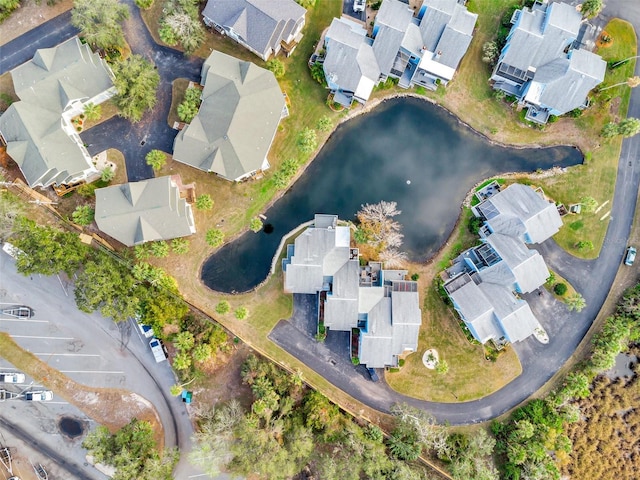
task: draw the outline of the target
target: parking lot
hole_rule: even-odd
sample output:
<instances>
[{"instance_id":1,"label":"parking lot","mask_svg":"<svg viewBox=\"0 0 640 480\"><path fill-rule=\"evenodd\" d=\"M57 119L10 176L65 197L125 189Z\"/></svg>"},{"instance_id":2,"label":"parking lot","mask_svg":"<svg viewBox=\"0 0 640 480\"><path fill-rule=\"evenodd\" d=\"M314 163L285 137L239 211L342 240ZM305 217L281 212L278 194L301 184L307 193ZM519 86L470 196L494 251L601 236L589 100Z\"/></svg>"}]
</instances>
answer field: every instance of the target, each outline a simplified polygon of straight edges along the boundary
<instances>
[{"instance_id":1,"label":"parking lot","mask_svg":"<svg viewBox=\"0 0 640 480\"><path fill-rule=\"evenodd\" d=\"M133 321L117 324L97 314L86 314L76 309L72 286L57 277L23 276L16 272L14 259L0 251L0 331L9 333L17 344L74 381L91 387L120 388L133 392L154 405L164 425L166 446L189 446L193 428L181 399L169 396L169 388L176 380L168 362L156 363L147 342ZM0 388L18 397L0 402L0 447L10 447L21 460L20 480L37 479L29 462L41 461L47 470L60 472L49 478L72 478L103 479L108 478L86 462L85 452L80 446L86 433L96 424L77 408L67 402L54 391L51 401L28 401L23 397L26 392L47 389L27 376L23 384L0 384ZM19 318L5 312L14 305L27 305L35 311L33 318ZM183 458L178 471L185 472L184 479L196 473ZM17 372L16 367L0 357L0 372ZM63 430L65 424L82 431L73 437ZM0 480L11 477L6 468L0 462Z\"/></svg>"}]
</instances>

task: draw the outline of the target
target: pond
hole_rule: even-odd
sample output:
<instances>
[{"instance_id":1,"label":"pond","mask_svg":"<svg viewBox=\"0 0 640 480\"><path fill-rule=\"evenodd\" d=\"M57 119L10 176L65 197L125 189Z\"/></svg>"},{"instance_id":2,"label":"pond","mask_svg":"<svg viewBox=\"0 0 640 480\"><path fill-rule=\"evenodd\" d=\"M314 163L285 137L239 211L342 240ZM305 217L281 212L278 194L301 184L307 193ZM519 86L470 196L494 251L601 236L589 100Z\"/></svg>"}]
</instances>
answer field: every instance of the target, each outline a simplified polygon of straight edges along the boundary
<instances>
[{"instance_id":1,"label":"pond","mask_svg":"<svg viewBox=\"0 0 640 480\"><path fill-rule=\"evenodd\" d=\"M294 186L266 212L265 229L257 234L250 231L223 247L205 262L202 269L202 279L209 288L226 293L248 291L265 279L282 236L313 217L315 213L338 214L341 219L352 220L362 204L394 200L402 213L395 218L403 225L404 243L402 247L414 261L425 261L435 253L450 234L460 213L460 207L466 193L478 182L485 178L502 172L525 171L580 164L583 157L577 149L569 147L514 149L494 145L462 124L451 114L439 107L415 98L401 98L385 102L368 114L357 117L338 127L317 157Z\"/></svg>"}]
</instances>

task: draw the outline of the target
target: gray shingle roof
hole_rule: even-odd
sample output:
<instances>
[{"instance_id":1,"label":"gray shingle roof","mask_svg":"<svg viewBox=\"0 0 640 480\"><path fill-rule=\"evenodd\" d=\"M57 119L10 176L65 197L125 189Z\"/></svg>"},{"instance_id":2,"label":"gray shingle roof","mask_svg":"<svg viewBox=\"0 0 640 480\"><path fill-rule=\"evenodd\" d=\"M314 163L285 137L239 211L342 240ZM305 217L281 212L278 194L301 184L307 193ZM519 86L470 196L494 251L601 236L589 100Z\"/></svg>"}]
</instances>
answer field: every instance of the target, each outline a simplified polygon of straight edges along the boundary
<instances>
[{"instance_id":1,"label":"gray shingle roof","mask_svg":"<svg viewBox=\"0 0 640 480\"><path fill-rule=\"evenodd\" d=\"M603 81L606 71L606 63L600 56L585 50L572 50L570 59L565 58L557 59L542 66L537 70L533 78L530 89L525 97L526 101L535 105L539 105L550 108L564 114L583 105L589 92Z\"/></svg>"},{"instance_id":2,"label":"gray shingle roof","mask_svg":"<svg viewBox=\"0 0 640 480\"><path fill-rule=\"evenodd\" d=\"M96 199L95 220L99 229L115 239L128 246L159 240L166 240L190 235L196 232L191 207L185 199L181 199L178 188L169 175L157 178L96 189Z\"/></svg>"},{"instance_id":3,"label":"gray shingle roof","mask_svg":"<svg viewBox=\"0 0 640 480\"><path fill-rule=\"evenodd\" d=\"M324 71L329 83L336 83L341 90L353 93L366 101L380 76L380 71L371 42L365 35L366 31L356 31L357 25L344 18L334 18L325 38L326 50L326 56L323 66Z\"/></svg>"},{"instance_id":4,"label":"gray shingle roof","mask_svg":"<svg viewBox=\"0 0 640 480\"><path fill-rule=\"evenodd\" d=\"M420 28L422 35L424 47L431 52L435 52L436 47L441 36L446 26L452 18L457 5L457 0L424 0L423 5L427 7L420 24Z\"/></svg>"},{"instance_id":5,"label":"gray shingle roof","mask_svg":"<svg viewBox=\"0 0 640 480\"><path fill-rule=\"evenodd\" d=\"M549 272L541 255L536 250L530 250L521 242L510 236L495 233L488 236L486 240L500 256L504 260L479 272L480 277L483 282L488 282L510 287L516 282L520 288L522 293L528 293L542 286L549 276Z\"/></svg>"},{"instance_id":6,"label":"gray shingle roof","mask_svg":"<svg viewBox=\"0 0 640 480\"><path fill-rule=\"evenodd\" d=\"M373 48L380 70L384 75L388 75L398 52L404 40L408 27L412 20L413 16L413 11L409 9L408 5L397 0L384 0L375 19L375 25L377 29L376 37L373 44Z\"/></svg>"},{"instance_id":7,"label":"gray shingle roof","mask_svg":"<svg viewBox=\"0 0 640 480\"><path fill-rule=\"evenodd\" d=\"M178 133L174 142L174 159L205 171L212 171L229 180L237 180L263 167L280 120L285 103L283 95L273 73L250 62L245 62L214 50L203 65L202 74L203 91L201 104L198 114L188 126Z\"/></svg>"},{"instance_id":8,"label":"gray shingle roof","mask_svg":"<svg viewBox=\"0 0 640 480\"><path fill-rule=\"evenodd\" d=\"M565 49L577 36L582 18L579 12L569 5L562 3L550 3L546 10L538 8L532 10L525 8L520 11L520 23L512 28L511 37L508 43L509 47L503 58L503 62L525 71L531 67L537 68L563 55Z\"/></svg>"},{"instance_id":9,"label":"gray shingle roof","mask_svg":"<svg viewBox=\"0 0 640 480\"><path fill-rule=\"evenodd\" d=\"M233 29L249 47L264 55L268 54L270 49L275 50L278 44L289 36L298 22L304 21L306 10L293 0L209 0L202 13L204 17L221 26Z\"/></svg>"},{"instance_id":10,"label":"gray shingle roof","mask_svg":"<svg viewBox=\"0 0 640 480\"><path fill-rule=\"evenodd\" d=\"M462 6L457 3L450 21L446 26L438 42L435 50L440 56L438 60L441 63L452 68L457 69L459 63L466 52L472 39L473 30L477 19L477 14L469 12Z\"/></svg>"},{"instance_id":11,"label":"gray shingle roof","mask_svg":"<svg viewBox=\"0 0 640 480\"><path fill-rule=\"evenodd\" d=\"M508 288L488 283L481 283L478 287L492 303L497 320L505 334L506 338L511 342L517 342L525 339L532 335L539 323L526 301L516 298Z\"/></svg>"},{"instance_id":12,"label":"gray shingle roof","mask_svg":"<svg viewBox=\"0 0 640 480\"><path fill-rule=\"evenodd\" d=\"M562 221L555 205L545 200L529 186L518 184L513 184L488 199L477 208L488 215L487 222L493 232L518 237L524 242L528 236L528 243L541 243L556 233L562 225Z\"/></svg>"},{"instance_id":13,"label":"gray shingle roof","mask_svg":"<svg viewBox=\"0 0 640 480\"><path fill-rule=\"evenodd\" d=\"M73 100L85 102L113 88L112 72L97 54L93 54L87 45L82 45L76 36L57 46L37 51L33 59L11 71L15 91L21 101L14 103L0 118L0 131L7 142L7 151L18 164L30 186L46 186L52 183L65 183L77 178L87 171L93 169L87 153L65 133L62 127L62 114Z\"/></svg>"}]
</instances>

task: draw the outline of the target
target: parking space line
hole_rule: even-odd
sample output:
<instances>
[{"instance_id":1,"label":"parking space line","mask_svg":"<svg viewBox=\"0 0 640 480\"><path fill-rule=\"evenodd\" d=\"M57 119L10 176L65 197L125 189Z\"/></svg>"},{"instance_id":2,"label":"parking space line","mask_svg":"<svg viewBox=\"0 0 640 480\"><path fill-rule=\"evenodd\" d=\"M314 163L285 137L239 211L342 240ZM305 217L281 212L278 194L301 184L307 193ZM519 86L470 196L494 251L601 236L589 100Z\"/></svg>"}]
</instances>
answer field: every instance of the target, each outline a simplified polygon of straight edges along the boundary
<instances>
[{"instance_id":1,"label":"parking space line","mask_svg":"<svg viewBox=\"0 0 640 480\"><path fill-rule=\"evenodd\" d=\"M122 371L111 371L89 370L59 370L59 372L64 373L81 373L96 374L100 373L109 374L124 374L124 372Z\"/></svg>"},{"instance_id":2,"label":"parking space line","mask_svg":"<svg viewBox=\"0 0 640 480\"><path fill-rule=\"evenodd\" d=\"M43 336L36 336L16 335L11 335L11 337L16 338L25 338L40 339L61 340L76 340L72 337L63 337Z\"/></svg>"},{"instance_id":3,"label":"parking space line","mask_svg":"<svg viewBox=\"0 0 640 480\"><path fill-rule=\"evenodd\" d=\"M42 320L26 319L6 318L0 318L0 321L13 322L37 323L49 323L49 321L47 320Z\"/></svg>"},{"instance_id":4,"label":"parking space line","mask_svg":"<svg viewBox=\"0 0 640 480\"><path fill-rule=\"evenodd\" d=\"M33 352L33 355L48 356L68 356L89 357L100 357L100 355L98 354L88 354L66 353L39 353Z\"/></svg>"}]
</instances>

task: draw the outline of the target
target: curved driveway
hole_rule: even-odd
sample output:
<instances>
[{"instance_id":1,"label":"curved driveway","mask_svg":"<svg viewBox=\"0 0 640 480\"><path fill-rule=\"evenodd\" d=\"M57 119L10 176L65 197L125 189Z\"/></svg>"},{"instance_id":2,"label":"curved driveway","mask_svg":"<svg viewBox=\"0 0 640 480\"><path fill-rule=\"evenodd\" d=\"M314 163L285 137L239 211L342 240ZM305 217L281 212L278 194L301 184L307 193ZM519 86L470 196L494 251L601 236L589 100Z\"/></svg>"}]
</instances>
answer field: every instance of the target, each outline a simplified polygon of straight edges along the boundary
<instances>
[{"instance_id":1,"label":"curved driveway","mask_svg":"<svg viewBox=\"0 0 640 480\"><path fill-rule=\"evenodd\" d=\"M640 136L624 140L620 159L610 223L600 257L591 261L581 261L564 252L552 240L539 247L550 266L574 284L583 294L588 305L580 314L570 314L564 306L545 298L532 301L532 307L550 333L551 341L546 347L531 339L515 345L523 367L523 374L497 392L480 400L451 404L419 401L399 394L380 383L373 393L366 393L360 383L309 358L308 346L291 341L284 347L352 396L373 407L385 411L395 402L404 401L431 412L440 420L456 424L473 423L494 418L526 399L543 385L566 361L574 351L595 318L605 299L622 259L633 219L640 180L640 166L638 162L640 140ZM199 79L202 60L197 58L186 59L180 52L156 45L143 23L137 8L133 6L130 19L125 23L125 34L133 52L153 60L162 78L158 93L158 105L137 124L115 117L83 133L82 137L92 154L108 148L117 148L124 152L130 181L152 177L152 172L144 161L145 154L153 148L170 152L176 132L167 125L166 120L171 100L171 83L175 78L185 77L195 81ZM640 3L621 0L609 0L599 22L615 16L629 20L636 29L640 30ZM54 45L67 38L68 32L49 35L50 29L60 28L59 17L28 33L37 37L47 38ZM629 116L640 117L640 88L632 91ZM30 59L36 48L49 45L34 44L22 52L29 52L25 59ZM280 326L270 335L278 343L282 343L277 339ZM24 36L2 48L19 45ZM640 73L637 65L636 74Z\"/></svg>"}]
</instances>

